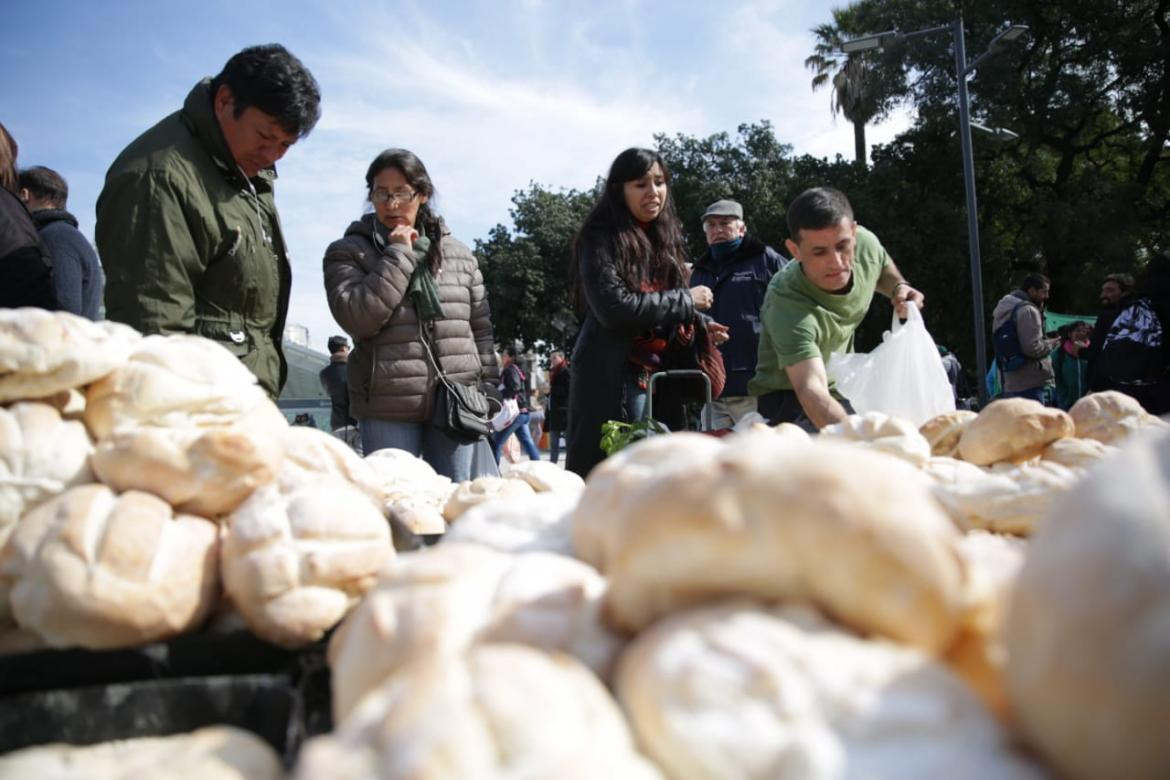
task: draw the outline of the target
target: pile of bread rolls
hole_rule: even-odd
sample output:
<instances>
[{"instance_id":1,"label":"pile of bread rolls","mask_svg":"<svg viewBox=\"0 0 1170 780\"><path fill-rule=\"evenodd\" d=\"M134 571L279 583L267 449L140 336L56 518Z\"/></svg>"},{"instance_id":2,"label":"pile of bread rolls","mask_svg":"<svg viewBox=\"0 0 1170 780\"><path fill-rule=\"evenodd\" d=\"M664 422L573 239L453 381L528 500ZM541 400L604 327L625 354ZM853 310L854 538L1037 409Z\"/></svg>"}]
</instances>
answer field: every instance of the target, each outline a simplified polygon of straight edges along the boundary
<instances>
[{"instance_id":1,"label":"pile of bread rolls","mask_svg":"<svg viewBox=\"0 0 1170 780\"><path fill-rule=\"evenodd\" d=\"M165 611L171 632L199 623L219 585L257 634L293 647L340 623L328 642L335 730L304 743L292 778L913 778L1166 777L1170 769L1170 431L1122 395L1087 396L1068 414L1026 401L995 401L979 414L955 413L916 427L881 415L855 416L813 438L793 426L759 427L718 439L688 432L641 440L599 465L585 483L545 462L506 466L502 477L452 485L403 453L379 452L362 459L259 413L232 415L246 396L237 387L186 418L156 389L146 410L131 418L129 378L77 380L78 368L65 367L69 387L49 387L58 405L24 401L0 411L21 419L72 404L74 410L43 421L58 441L79 421L90 458L26 457L0 487L0 510L18 505L12 539L0 555L0 593L17 625L65 645L117 633L120 641L146 635L139 624L107 626L116 598L134 598L140 624ZM436 546L395 554L385 534L386 516L447 533ZM137 361L165 367L164 351L132 339L108 376ZM224 489L191 488L168 476L168 495L145 474L162 467ZM100 452L135 454L134 468L103 465ZM98 424L76 411L78 395L100 411Z\"/></svg>"}]
</instances>

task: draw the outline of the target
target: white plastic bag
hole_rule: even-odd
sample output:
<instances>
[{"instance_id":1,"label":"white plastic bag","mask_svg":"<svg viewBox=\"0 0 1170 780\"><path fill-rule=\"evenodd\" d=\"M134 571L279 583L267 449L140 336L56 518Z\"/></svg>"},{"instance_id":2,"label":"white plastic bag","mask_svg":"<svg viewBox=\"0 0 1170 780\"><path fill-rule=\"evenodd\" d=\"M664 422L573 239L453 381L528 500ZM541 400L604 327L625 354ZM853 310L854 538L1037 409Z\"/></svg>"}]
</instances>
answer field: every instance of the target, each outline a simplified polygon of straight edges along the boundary
<instances>
[{"instance_id":1,"label":"white plastic bag","mask_svg":"<svg viewBox=\"0 0 1170 780\"><path fill-rule=\"evenodd\" d=\"M954 395L936 345L928 332L916 306L908 305L909 315L904 325L894 313L891 329L883 336L883 343L869 353L833 354L827 368L830 378L835 379L838 392L850 402L857 413L876 411L905 419L919 426L935 415L955 410Z\"/></svg>"},{"instance_id":2,"label":"white plastic bag","mask_svg":"<svg viewBox=\"0 0 1170 780\"><path fill-rule=\"evenodd\" d=\"M518 403L515 398L509 398L503 400L499 411L492 418L490 422L492 429L497 432L505 430L519 414Z\"/></svg>"}]
</instances>

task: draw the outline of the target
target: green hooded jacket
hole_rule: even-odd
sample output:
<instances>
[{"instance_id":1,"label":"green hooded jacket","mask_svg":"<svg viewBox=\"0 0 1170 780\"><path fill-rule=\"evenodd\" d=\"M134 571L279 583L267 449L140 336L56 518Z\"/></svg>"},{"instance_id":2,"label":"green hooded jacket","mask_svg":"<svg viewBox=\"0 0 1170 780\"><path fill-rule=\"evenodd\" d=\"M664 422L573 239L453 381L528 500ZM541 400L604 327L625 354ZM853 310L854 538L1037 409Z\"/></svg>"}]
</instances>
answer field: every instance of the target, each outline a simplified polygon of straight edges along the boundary
<instances>
[{"instance_id":1,"label":"green hooded jacket","mask_svg":"<svg viewBox=\"0 0 1170 780\"><path fill-rule=\"evenodd\" d=\"M274 169L266 169L249 180L235 163L214 114L209 78L194 86L181 110L165 118L133 141L110 166L97 206L95 239L106 275L105 299L107 318L129 324L145 333L193 333L219 342L242 360L273 399L277 397L288 373L281 345L291 286L291 271L273 197Z\"/></svg>"}]
</instances>

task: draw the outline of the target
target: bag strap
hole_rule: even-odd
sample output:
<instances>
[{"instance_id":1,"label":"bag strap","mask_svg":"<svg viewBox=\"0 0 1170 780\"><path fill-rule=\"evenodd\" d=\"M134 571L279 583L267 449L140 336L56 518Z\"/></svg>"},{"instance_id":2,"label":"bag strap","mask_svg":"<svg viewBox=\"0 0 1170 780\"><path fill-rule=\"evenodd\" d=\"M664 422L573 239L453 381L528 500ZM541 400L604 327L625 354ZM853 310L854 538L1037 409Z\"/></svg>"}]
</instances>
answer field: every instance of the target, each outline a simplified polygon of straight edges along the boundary
<instances>
[{"instance_id":1,"label":"bag strap","mask_svg":"<svg viewBox=\"0 0 1170 780\"><path fill-rule=\"evenodd\" d=\"M424 321L420 318L418 322L420 337L424 350L431 365L435 369L437 380L450 391L454 392L453 383L444 373L432 349L432 330L426 328Z\"/></svg>"}]
</instances>

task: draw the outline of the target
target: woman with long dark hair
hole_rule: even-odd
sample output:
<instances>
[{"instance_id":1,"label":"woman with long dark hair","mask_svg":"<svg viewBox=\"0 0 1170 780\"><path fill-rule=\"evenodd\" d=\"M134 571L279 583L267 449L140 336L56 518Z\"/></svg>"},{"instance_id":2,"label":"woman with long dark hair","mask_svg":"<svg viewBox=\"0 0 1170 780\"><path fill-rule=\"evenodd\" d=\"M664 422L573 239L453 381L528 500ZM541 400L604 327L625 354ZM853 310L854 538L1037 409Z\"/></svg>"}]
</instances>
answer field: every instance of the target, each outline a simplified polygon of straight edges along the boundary
<instances>
[{"instance_id":1,"label":"woman with long dark hair","mask_svg":"<svg viewBox=\"0 0 1170 780\"><path fill-rule=\"evenodd\" d=\"M18 145L0 122L0 308L15 308L29 306L55 310L59 307L53 282L51 259L40 239L37 229L26 207L17 196L18 180L16 165Z\"/></svg>"},{"instance_id":2,"label":"woman with long dark hair","mask_svg":"<svg viewBox=\"0 0 1170 780\"><path fill-rule=\"evenodd\" d=\"M689 287L684 236L669 192L669 169L657 151L633 147L622 152L612 164L598 200L578 231L573 248L575 284L578 306L586 315L573 352L569 408L567 469L584 476L605 456L600 447L601 425L609 420L639 421L645 416L648 376L662 367L677 326L694 323L697 313L710 307L714 296L708 286ZM727 328L714 323L706 323L714 341L726 340Z\"/></svg>"},{"instance_id":3,"label":"woman with long dark hair","mask_svg":"<svg viewBox=\"0 0 1170 780\"><path fill-rule=\"evenodd\" d=\"M366 173L366 193L373 210L349 226L343 238L328 247L324 260L325 289L333 317L355 340L347 368L351 415L357 420L365 453L392 446L423 457L439 473L458 481L469 479L474 445L450 436L431 422L438 380L429 351L448 379L466 385L498 381L498 370L489 307L478 262L467 246L455 239L433 209L435 189L423 163L411 151L389 148L374 159Z\"/></svg>"}]
</instances>

